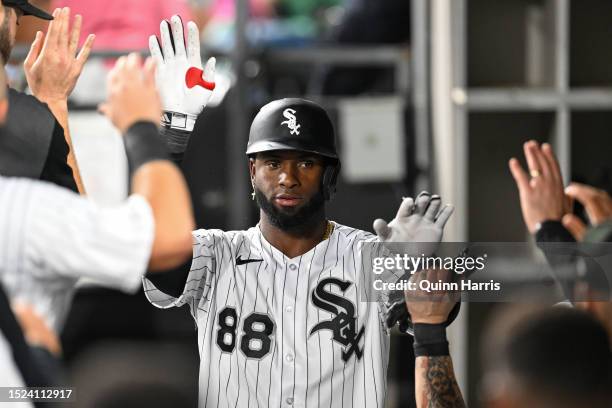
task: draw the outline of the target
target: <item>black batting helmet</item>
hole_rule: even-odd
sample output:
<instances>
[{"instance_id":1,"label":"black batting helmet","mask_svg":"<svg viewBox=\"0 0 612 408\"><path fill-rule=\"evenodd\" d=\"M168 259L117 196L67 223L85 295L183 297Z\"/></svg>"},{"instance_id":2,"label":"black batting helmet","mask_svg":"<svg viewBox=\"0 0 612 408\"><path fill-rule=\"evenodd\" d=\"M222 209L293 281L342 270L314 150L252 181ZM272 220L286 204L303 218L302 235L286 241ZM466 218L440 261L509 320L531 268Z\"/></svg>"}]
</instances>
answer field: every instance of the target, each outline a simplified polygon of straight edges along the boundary
<instances>
[{"instance_id":1,"label":"black batting helmet","mask_svg":"<svg viewBox=\"0 0 612 408\"><path fill-rule=\"evenodd\" d=\"M335 132L331 121L326 111L316 103L301 98L286 98L273 101L262 107L252 122L250 130L246 153L250 157L257 153L278 150L292 150L312 153L325 157L327 162L322 181L324 198L329 200L334 192L338 174L340 169L340 163L336 149Z\"/></svg>"}]
</instances>

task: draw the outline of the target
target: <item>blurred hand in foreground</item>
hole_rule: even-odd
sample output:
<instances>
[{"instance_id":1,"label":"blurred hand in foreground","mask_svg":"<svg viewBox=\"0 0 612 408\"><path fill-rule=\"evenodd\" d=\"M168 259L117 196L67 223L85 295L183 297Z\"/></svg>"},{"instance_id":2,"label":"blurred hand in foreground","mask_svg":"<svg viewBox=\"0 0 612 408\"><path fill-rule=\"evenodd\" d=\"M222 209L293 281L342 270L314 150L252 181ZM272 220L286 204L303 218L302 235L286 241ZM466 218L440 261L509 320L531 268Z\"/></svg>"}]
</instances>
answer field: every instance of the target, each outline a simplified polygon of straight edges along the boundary
<instances>
[{"instance_id":1,"label":"blurred hand in foreground","mask_svg":"<svg viewBox=\"0 0 612 408\"><path fill-rule=\"evenodd\" d=\"M106 102L99 106L99 110L110 119L113 124L124 134L134 124L141 121L152 122L158 126L162 111L160 99L155 84L155 64L151 58L147 59L143 66L141 57L136 52L118 59L115 66L108 75L107 82L108 95Z\"/></svg>"}]
</instances>

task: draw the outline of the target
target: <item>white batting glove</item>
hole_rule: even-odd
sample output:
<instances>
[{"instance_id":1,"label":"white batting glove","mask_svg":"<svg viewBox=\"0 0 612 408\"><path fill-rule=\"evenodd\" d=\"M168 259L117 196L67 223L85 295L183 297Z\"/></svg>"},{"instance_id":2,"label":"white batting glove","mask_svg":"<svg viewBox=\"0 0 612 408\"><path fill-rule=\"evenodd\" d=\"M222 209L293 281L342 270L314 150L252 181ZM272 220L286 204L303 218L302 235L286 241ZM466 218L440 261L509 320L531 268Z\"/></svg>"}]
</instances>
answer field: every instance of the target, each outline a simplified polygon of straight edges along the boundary
<instances>
[{"instance_id":1,"label":"white batting glove","mask_svg":"<svg viewBox=\"0 0 612 408\"><path fill-rule=\"evenodd\" d=\"M439 196L433 196L426 192L421 192L415 201L411 198L404 198L394 219L389 223L382 219L378 219L374 221L373 227L381 242L400 243L418 243L417 248L413 248L414 255L422 255L429 256L434 252L442 238L444 226L454 211L453 205L446 205L440 212L441 200ZM434 245L428 245L424 243L431 243Z\"/></svg>"},{"instance_id":2,"label":"white batting glove","mask_svg":"<svg viewBox=\"0 0 612 408\"><path fill-rule=\"evenodd\" d=\"M149 41L150 52L157 65L156 76L157 87L161 96L164 112L162 123L165 127L178 130L192 132L197 118L208 102L215 87L214 76L216 58L210 58L203 70L200 52L199 30L193 20L187 23L187 46L185 42L183 23L177 14L171 18L171 23L165 20L160 23L161 44L155 35L150 36Z\"/></svg>"}]
</instances>

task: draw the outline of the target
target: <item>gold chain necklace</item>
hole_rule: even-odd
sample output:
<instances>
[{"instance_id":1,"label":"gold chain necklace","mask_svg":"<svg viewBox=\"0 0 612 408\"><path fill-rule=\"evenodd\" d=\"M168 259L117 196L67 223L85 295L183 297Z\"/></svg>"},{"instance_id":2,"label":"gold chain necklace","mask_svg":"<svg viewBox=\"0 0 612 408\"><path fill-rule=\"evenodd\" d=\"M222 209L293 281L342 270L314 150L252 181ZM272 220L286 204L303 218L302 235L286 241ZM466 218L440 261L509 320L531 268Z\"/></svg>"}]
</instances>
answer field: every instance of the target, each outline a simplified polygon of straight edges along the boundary
<instances>
[{"instance_id":1,"label":"gold chain necklace","mask_svg":"<svg viewBox=\"0 0 612 408\"><path fill-rule=\"evenodd\" d=\"M329 221L327 221L327 225L326 230L322 239L322 241L323 241L329 238L334 228L333 223L332 223Z\"/></svg>"}]
</instances>

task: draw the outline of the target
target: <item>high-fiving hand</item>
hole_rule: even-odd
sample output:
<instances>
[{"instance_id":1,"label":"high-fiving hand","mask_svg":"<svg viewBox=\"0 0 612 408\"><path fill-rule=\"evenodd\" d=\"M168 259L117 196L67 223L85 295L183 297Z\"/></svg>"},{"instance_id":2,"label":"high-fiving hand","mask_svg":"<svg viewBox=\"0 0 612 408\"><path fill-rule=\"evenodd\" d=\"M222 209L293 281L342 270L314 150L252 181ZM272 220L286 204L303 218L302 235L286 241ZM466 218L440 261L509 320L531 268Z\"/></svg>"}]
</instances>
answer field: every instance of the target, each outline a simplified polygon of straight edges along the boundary
<instances>
[{"instance_id":1,"label":"high-fiving hand","mask_svg":"<svg viewBox=\"0 0 612 408\"><path fill-rule=\"evenodd\" d=\"M587 215L592 226L597 226L607 221L612 220L612 199L607 192L590 186L578 183L572 183L564 190L567 195L581 203L584 207ZM587 230L587 226L575 214L566 214L562 220L563 225L569 230L577 241L582 241Z\"/></svg>"},{"instance_id":2,"label":"high-fiving hand","mask_svg":"<svg viewBox=\"0 0 612 408\"><path fill-rule=\"evenodd\" d=\"M440 211L441 204L441 200L439 196L430 194L426 192L422 192L417 196L416 200L409 198L404 198L394 219L389 223L381 219L375 220L373 227L381 242L426 243L438 243L442 238L444 227L454 210L454 206L446 204ZM431 254L435 248L428 246L421 251L419 247L418 255L423 254L427 256Z\"/></svg>"},{"instance_id":3,"label":"high-fiving hand","mask_svg":"<svg viewBox=\"0 0 612 408\"><path fill-rule=\"evenodd\" d=\"M50 22L46 35L39 31L24 62L24 68L27 81L33 95L43 102L51 105L56 102L65 102L73 90L91 51L95 36L89 35L77 56L77 52L81 29L82 19L80 15L76 15L70 30L70 8L56 9L53 13L54 20Z\"/></svg>"},{"instance_id":4,"label":"high-fiving hand","mask_svg":"<svg viewBox=\"0 0 612 408\"><path fill-rule=\"evenodd\" d=\"M187 43L185 43L184 29L181 18L176 15L171 18L171 23L165 20L160 23L161 44L154 34L149 39L149 45L151 54L157 66L156 77L157 86L161 95L164 112L162 121L163 125L177 130L192 131L197 117L207 104L215 87L214 77L215 71L215 58L210 58L203 70L201 61L199 31L195 23L191 21L187 23Z\"/></svg>"},{"instance_id":5,"label":"high-fiving hand","mask_svg":"<svg viewBox=\"0 0 612 408\"><path fill-rule=\"evenodd\" d=\"M107 80L107 101L100 106L99 110L108 117L123 135L134 124L142 121L151 122L157 124L161 113L161 102L155 84L155 64L151 58L146 59L143 67L142 57L135 53L126 56L120 57L109 74Z\"/></svg>"},{"instance_id":6,"label":"high-fiving hand","mask_svg":"<svg viewBox=\"0 0 612 408\"><path fill-rule=\"evenodd\" d=\"M519 190L520 201L523 217L528 230L532 234L536 233L537 225L545 221L560 221L564 214L571 212L571 200L564 194L562 177L559 165L549 144L545 143L540 147L536 141L529 141L524 144L524 152L530 174L525 172L516 158L512 158L509 163L510 169Z\"/></svg>"}]
</instances>

